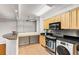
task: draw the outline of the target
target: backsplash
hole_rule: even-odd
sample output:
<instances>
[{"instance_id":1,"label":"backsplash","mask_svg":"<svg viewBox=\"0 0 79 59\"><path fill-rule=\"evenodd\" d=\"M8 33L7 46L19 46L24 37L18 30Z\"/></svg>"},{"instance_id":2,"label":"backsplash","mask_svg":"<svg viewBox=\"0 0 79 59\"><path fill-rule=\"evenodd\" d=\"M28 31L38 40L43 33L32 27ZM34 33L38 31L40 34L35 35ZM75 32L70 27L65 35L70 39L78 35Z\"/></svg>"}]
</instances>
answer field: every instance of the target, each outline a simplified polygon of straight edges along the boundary
<instances>
[{"instance_id":1,"label":"backsplash","mask_svg":"<svg viewBox=\"0 0 79 59\"><path fill-rule=\"evenodd\" d=\"M77 32L78 38L79 36L79 29Z\"/></svg>"},{"instance_id":2,"label":"backsplash","mask_svg":"<svg viewBox=\"0 0 79 59\"><path fill-rule=\"evenodd\" d=\"M79 31L77 30L53 30L52 32L58 35L64 36L63 35L75 36L79 36Z\"/></svg>"}]
</instances>

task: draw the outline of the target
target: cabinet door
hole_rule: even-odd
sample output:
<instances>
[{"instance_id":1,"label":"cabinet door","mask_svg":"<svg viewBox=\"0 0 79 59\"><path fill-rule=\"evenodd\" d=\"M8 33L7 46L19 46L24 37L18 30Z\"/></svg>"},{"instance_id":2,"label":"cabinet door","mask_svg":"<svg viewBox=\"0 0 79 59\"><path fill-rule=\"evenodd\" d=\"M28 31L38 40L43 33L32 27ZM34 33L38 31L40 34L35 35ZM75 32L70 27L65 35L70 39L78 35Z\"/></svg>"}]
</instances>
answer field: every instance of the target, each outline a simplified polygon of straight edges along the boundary
<instances>
[{"instance_id":1,"label":"cabinet door","mask_svg":"<svg viewBox=\"0 0 79 59\"><path fill-rule=\"evenodd\" d=\"M65 13L61 15L61 29L65 29Z\"/></svg>"},{"instance_id":2,"label":"cabinet door","mask_svg":"<svg viewBox=\"0 0 79 59\"><path fill-rule=\"evenodd\" d=\"M73 10L71 10L70 13L70 29L77 29L77 10L75 9Z\"/></svg>"},{"instance_id":3,"label":"cabinet door","mask_svg":"<svg viewBox=\"0 0 79 59\"><path fill-rule=\"evenodd\" d=\"M48 24L47 20L44 20L44 29L48 29Z\"/></svg>"},{"instance_id":4,"label":"cabinet door","mask_svg":"<svg viewBox=\"0 0 79 59\"><path fill-rule=\"evenodd\" d=\"M29 44L29 37L19 37L19 45Z\"/></svg>"},{"instance_id":5,"label":"cabinet door","mask_svg":"<svg viewBox=\"0 0 79 59\"><path fill-rule=\"evenodd\" d=\"M57 18L57 22L61 22L61 17L60 14Z\"/></svg>"},{"instance_id":6,"label":"cabinet door","mask_svg":"<svg viewBox=\"0 0 79 59\"><path fill-rule=\"evenodd\" d=\"M38 43L38 36L30 36L30 40L29 38L30 42L30 45L32 43L33 44Z\"/></svg>"},{"instance_id":7,"label":"cabinet door","mask_svg":"<svg viewBox=\"0 0 79 59\"><path fill-rule=\"evenodd\" d=\"M55 16L54 21L55 22L60 22L60 16Z\"/></svg>"},{"instance_id":8,"label":"cabinet door","mask_svg":"<svg viewBox=\"0 0 79 59\"><path fill-rule=\"evenodd\" d=\"M65 20L64 18L65 22L65 29L69 29L70 25L69 27L70 15L70 14L71 13L67 12L65 14Z\"/></svg>"},{"instance_id":9,"label":"cabinet door","mask_svg":"<svg viewBox=\"0 0 79 59\"><path fill-rule=\"evenodd\" d=\"M61 28L64 29L69 29L69 26L70 14L71 13L67 12L61 15Z\"/></svg>"},{"instance_id":10,"label":"cabinet door","mask_svg":"<svg viewBox=\"0 0 79 59\"><path fill-rule=\"evenodd\" d=\"M53 23L56 22L57 22L57 16L53 17Z\"/></svg>"},{"instance_id":11,"label":"cabinet door","mask_svg":"<svg viewBox=\"0 0 79 59\"><path fill-rule=\"evenodd\" d=\"M77 29L79 29L79 8L77 8Z\"/></svg>"},{"instance_id":12,"label":"cabinet door","mask_svg":"<svg viewBox=\"0 0 79 59\"><path fill-rule=\"evenodd\" d=\"M44 20L44 29L49 29L49 24L53 22L53 19L51 18Z\"/></svg>"},{"instance_id":13,"label":"cabinet door","mask_svg":"<svg viewBox=\"0 0 79 59\"><path fill-rule=\"evenodd\" d=\"M39 41L41 45L45 46L46 42L45 41L45 36L44 35L40 35L40 40Z\"/></svg>"},{"instance_id":14,"label":"cabinet door","mask_svg":"<svg viewBox=\"0 0 79 59\"><path fill-rule=\"evenodd\" d=\"M0 44L0 55L6 55L6 44Z\"/></svg>"}]
</instances>

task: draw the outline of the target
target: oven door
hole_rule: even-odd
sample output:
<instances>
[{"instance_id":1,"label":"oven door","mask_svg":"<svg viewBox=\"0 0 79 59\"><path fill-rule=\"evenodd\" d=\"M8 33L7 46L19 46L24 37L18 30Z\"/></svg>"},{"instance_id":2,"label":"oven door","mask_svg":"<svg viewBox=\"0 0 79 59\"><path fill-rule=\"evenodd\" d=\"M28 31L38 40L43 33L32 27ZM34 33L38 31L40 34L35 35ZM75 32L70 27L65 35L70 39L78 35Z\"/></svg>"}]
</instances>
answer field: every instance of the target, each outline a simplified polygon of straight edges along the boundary
<instances>
[{"instance_id":1,"label":"oven door","mask_svg":"<svg viewBox=\"0 0 79 59\"><path fill-rule=\"evenodd\" d=\"M54 52L55 52L56 45L56 41L54 40L46 39L46 46Z\"/></svg>"}]
</instances>

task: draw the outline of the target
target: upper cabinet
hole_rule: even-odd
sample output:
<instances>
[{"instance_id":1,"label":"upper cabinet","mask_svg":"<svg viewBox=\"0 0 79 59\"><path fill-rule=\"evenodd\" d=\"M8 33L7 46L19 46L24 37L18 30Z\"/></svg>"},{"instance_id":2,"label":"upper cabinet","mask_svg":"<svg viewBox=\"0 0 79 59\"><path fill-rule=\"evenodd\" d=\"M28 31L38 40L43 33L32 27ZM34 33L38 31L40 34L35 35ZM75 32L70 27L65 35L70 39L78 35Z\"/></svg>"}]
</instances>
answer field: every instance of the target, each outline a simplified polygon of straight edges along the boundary
<instances>
[{"instance_id":1,"label":"upper cabinet","mask_svg":"<svg viewBox=\"0 0 79 59\"><path fill-rule=\"evenodd\" d=\"M65 13L61 15L61 29L65 29L66 28L65 25Z\"/></svg>"},{"instance_id":2,"label":"upper cabinet","mask_svg":"<svg viewBox=\"0 0 79 59\"><path fill-rule=\"evenodd\" d=\"M51 18L44 20L44 29L49 29L49 23L52 23L53 21L53 19Z\"/></svg>"},{"instance_id":3,"label":"upper cabinet","mask_svg":"<svg viewBox=\"0 0 79 59\"><path fill-rule=\"evenodd\" d=\"M47 20L45 20L45 24L44 27L48 29L49 27L49 23L60 22L61 22L61 29L79 29L79 8L75 8L75 9L69 11L59 15L51 18Z\"/></svg>"},{"instance_id":4,"label":"upper cabinet","mask_svg":"<svg viewBox=\"0 0 79 59\"><path fill-rule=\"evenodd\" d=\"M53 20L53 22L60 22L60 16L56 16L52 18Z\"/></svg>"},{"instance_id":5,"label":"upper cabinet","mask_svg":"<svg viewBox=\"0 0 79 59\"><path fill-rule=\"evenodd\" d=\"M77 29L77 9L74 9L70 11L70 29Z\"/></svg>"},{"instance_id":6,"label":"upper cabinet","mask_svg":"<svg viewBox=\"0 0 79 59\"><path fill-rule=\"evenodd\" d=\"M79 8L77 8L77 29L79 29Z\"/></svg>"},{"instance_id":7,"label":"upper cabinet","mask_svg":"<svg viewBox=\"0 0 79 59\"><path fill-rule=\"evenodd\" d=\"M66 12L65 15L65 29L69 29L70 25L69 26L70 20L70 12Z\"/></svg>"},{"instance_id":8,"label":"upper cabinet","mask_svg":"<svg viewBox=\"0 0 79 59\"><path fill-rule=\"evenodd\" d=\"M62 14L60 20L61 18L61 29L69 29L69 26L70 14L71 13L67 12Z\"/></svg>"}]
</instances>

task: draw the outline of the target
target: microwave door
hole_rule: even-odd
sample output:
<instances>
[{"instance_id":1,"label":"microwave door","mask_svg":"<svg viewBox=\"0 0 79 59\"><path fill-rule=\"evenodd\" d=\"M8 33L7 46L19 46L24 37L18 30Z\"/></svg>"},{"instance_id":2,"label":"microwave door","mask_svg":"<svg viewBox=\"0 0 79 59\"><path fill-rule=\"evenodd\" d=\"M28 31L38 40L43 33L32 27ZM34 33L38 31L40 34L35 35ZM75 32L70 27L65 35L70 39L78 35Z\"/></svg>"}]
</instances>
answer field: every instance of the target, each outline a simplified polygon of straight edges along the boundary
<instances>
[{"instance_id":1,"label":"microwave door","mask_svg":"<svg viewBox=\"0 0 79 59\"><path fill-rule=\"evenodd\" d=\"M54 24L52 24L52 29L55 30L56 29L56 25Z\"/></svg>"},{"instance_id":2,"label":"microwave door","mask_svg":"<svg viewBox=\"0 0 79 59\"><path fill-rule=\"evenodd\" d=\"M55 22L57 23L50 23L49 25L49 29L56 30L60 30L61 29L61 25L60 22Z\"/></svg>"}]
</instances>

